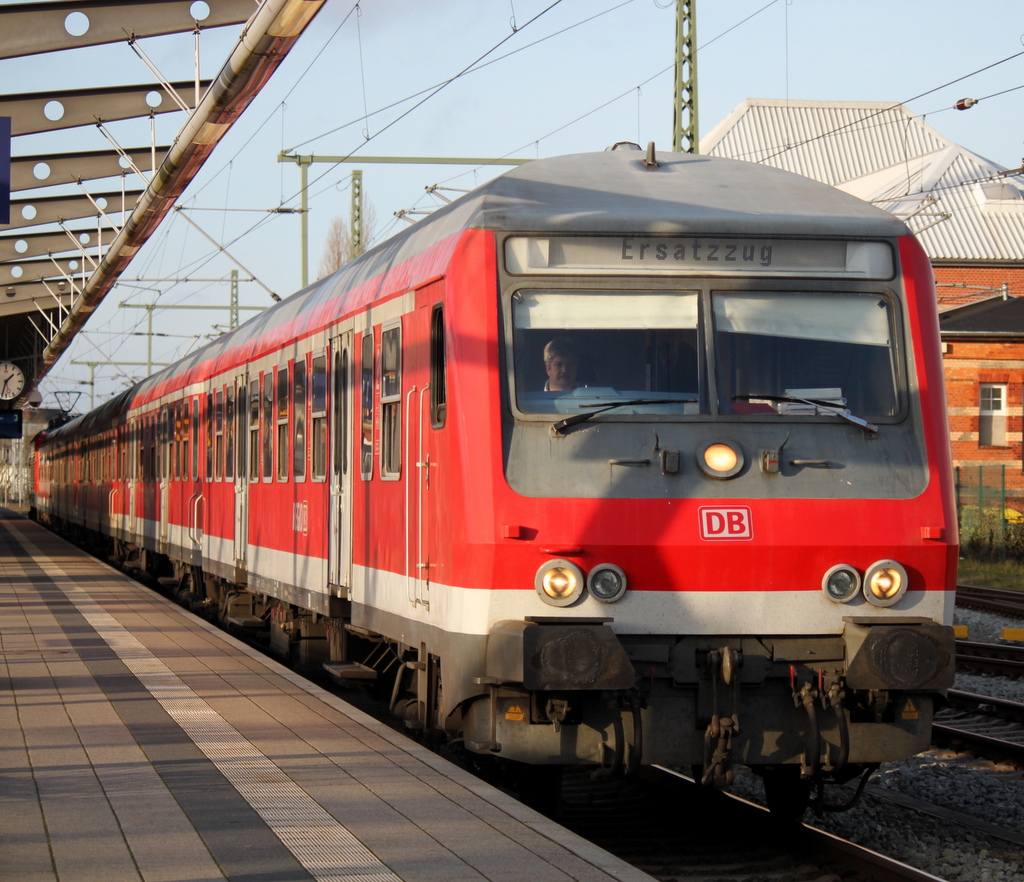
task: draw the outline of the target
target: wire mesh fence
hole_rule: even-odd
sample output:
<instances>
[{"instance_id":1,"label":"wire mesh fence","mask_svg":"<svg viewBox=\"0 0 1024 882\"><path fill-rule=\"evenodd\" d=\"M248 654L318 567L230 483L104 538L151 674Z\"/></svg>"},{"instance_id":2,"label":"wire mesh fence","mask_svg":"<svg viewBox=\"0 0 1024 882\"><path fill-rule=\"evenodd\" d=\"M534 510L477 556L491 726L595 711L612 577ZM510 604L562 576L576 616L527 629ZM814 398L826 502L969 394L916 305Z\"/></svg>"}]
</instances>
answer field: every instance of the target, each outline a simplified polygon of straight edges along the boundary
<instances>
[{"instance_id":1,"label":"wire mesh fence","mask_svg":"<svg viewBox=\"0 0 1024 882\"><path fill-rule=\"evenodd\" d=\"M954 470L962 556L975 560L1024 562L1024 491L1018 487L1007 487L1007 466L960 466Z\"/></svg>"}]
</instances>

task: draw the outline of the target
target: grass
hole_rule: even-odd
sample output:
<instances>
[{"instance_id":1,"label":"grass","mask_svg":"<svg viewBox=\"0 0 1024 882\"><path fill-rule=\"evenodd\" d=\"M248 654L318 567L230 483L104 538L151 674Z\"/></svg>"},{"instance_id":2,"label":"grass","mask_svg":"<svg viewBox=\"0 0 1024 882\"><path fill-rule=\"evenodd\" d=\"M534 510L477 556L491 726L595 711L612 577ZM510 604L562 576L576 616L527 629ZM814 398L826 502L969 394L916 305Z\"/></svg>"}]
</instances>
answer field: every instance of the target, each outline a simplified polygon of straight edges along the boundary
<instances>
[{"instance_id":1,"label":"grass","mask_svg":"<svg viewBox=\"0 0 1024 882\"><path fill-rule=\"evenodd\" d=\"M957 580L961 583L994 587L1024 589L1024 565L1014 562L991 562L960 559Z\"/></svg>"}]
</instances>

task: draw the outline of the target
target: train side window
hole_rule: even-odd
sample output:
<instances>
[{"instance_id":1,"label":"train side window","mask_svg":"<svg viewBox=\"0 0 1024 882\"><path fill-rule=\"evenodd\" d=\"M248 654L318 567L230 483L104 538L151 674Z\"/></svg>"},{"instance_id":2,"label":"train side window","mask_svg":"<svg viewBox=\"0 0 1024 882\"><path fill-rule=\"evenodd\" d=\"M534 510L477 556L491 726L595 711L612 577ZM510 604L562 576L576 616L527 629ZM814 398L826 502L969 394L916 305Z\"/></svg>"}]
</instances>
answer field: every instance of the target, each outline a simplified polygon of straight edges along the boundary
<instances>
[{"instance_id":1,"label":"train side window","mask_svg":"<svg viewBox=\"0 0 1024 882\"><path fill-rule=\"evenodd\" d=\"M277 410L276 424L277 428L277 480L287 482L289 470L289 402L290 395L289 370L287 366L278 367L277 376L277 398L276 402Z\"/></svg>"},{"instance_id":2,"label":"train side window","mask_svg":"<svg viewBox=\"0 0 1024 882\"><path fill-rule=\"evenodd\" d=\"M260 410L260 382L258 378L250 381L249 388L249 480L258 482L259 476L259 463L260 443L259 436L260 422L259 418Z\"/></svg>"},{"instance_id":3,"label":"train side window","mask_svg":"<svg viewBox=\"0 0 1024 882\"><path fill-rule=\"evenodd\" d=\"M293 426L293 473L296 481L305 481L306 463L306 437L305 433L306 419L306 363L304 354L296 359L294 366L294 376L292 388Z\"/></svg>"},{"instance_id":4,"label":"train side window","mask_svg":"<svg viewBox=\"0 0 1024 882\"><path fill-rule=\"evenodd\" d=\"M361 437L360 452L360 472L362 480L369 480L372 476L373 422L373 370L374 366L373 349L373 336L371 331L363 336L361 343L361 382L360 392L361 396L360 433Z\"/></svg>"},{"instance_id":5,"label":"train side window","mask_svg":"<svg viewBox=\"0 0 1024 882\"><path fill-rule=\"evenodd\" d=\"M334 410L336 423L334 435L333 468L335 476L348 474L348 387L349 353L347 346L340 353L335 352L334 397Z\"/></svg>"},{"instance_id":6,"label":"train side window","mask_svg":"<svg viewBox=\"0 0 1024 882\"><path fill-rule=\"evenodd\" d=\"M445 425L447 396L446 379L446 359L444 317L443 304L436 304L432 310L430 332L430 403L431 423L434 428L441 428Z\"/></svg>"},{"instance_id":7,"label":"train side window","mask_svg":"<svg viewBox=\"0 0 1024 882\"><path fill-rule=\"evenodd\" d=\"M225 395L225 427L226 443L224 465L225 472L224 474L225 480L234 481L235 447L236 442L235 423L235 387L233 382L227 385Z\"/></svg>"},{"instance_id":8,"label":"train side window","mask_svg":"<svg viewBox=\"0 0 1024 882\"><path fill-rule=\"evenodd\" d=\"M207 393L206 398L204 417L205 423L206 457L206 463L205 480L209 481L213 480L213 427L214 423L213 408L213 393Z\"/></svg>"},{"instance_id":9,"label":"train side window","mask_svg":"<svg viewBox=\"0 0 1024 882\"><path fill-rule=\"evenodd\" d=\"M191 436L191 447L192 451L191 462L191 476L194 481L199 481L199 451L200 411L199 398L197 397L192 399Z\"/></svg>"},{"instance_id":10,"label":"train side window","mask_svg":"<svg viewBox=\"0 0 1024 882\"><path fill-rule=\"evenodd\" d=\"M236 435L237 465L236 474L239 479L245 479L247 472L247 460L248 440L247 427L248 411L246 398L248 385L244 378L237 385L237 404L236 408L237 430Z\"/></svg>"},{"instance_id":11,"label":"train side window","mask_svg":"<svg viewBox=\"0 0 1024 882\"><path fill-rule=\"evenodd\" d=\"M148 439L149 449L148 460L149 458L149 467L148 478L152 481L156 480L158 476L157 471L157 449L158 445L157 432L157 422L158 414L151 411L149 419L149 435Z\"/></svg>"},{"instance_id":12,"label":"train side window","mask_svg":"<svg viewBox=\"0 0 1024 882\"><path fill-rule=\"evenodd\" d=\"M215 421L214 468L215 477L218 481L222 479L223 473L224 421L224 393L223 389L216 390Z\"/></svg>"},{"instance_id":13,"label":"train side window","mask_svg":"<svg viewBox=\"0 0 1024 882\"><path fill-rule=\"evenodd\" d=\"M173 433L171 439L171 453L170 474L171 480L178 480L181 476L181 402L175 402L170 405Z\"/></svg>"},{"instance_id":14,"label":"train side window","mask_svg":"<svg viewBox=\"0 0 1024 882\"><path fill-rule=\"evenodd\" d=\"M273 384L274 376L272 368L263 375L263 401L262 448L263 464L262 473L264 481L271 481L274 473L273 460L274 402L273 397L274 391Z\"/></svg>"},{"instance_id":15,"label":"train side window","mask_svg":"<svg viewBox=\"0 0 1024 882\"><path fill-rule=\"evenodd\" d=\"M326 479L327 469L327 360L325 355L318 355L313 359L312 372L311 408L312 412L312 476L315 481L322 481Z\"/></svg>"},{"instance_id":16,"label":"train side window","mask_svg":"<svg viewBox=\"0 0 1024 882\"><path fill-rule=\"evenodd\" d=\"M382 332L381 343L381 475L385 478L399 478L401 470L401 327L393 327Z\"/></svg>"}]
</instances>

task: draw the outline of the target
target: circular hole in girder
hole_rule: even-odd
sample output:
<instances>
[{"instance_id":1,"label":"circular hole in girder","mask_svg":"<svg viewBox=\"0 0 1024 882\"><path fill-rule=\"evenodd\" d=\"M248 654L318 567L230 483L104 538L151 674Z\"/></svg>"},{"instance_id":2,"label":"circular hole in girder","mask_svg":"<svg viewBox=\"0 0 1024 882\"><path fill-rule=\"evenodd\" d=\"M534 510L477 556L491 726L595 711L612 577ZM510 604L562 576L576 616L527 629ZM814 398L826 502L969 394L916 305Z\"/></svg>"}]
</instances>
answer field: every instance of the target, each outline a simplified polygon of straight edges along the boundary
<instances>
[{"instance_id":1,"label":"circular hole in girder","mask_svg":"<svg viewBox=\"0 0 1024 882\"><path fill-rule=\"evenodd\" d=\"M203 2L203 0L197 0L190 5L190 15L197 21L203 21L210 15L210 8L207 2Z\"/></svg>"},{"instance_id":2,"label":"circular hole in girder","mask_svg":"<svg viewBox=\"0 0 1024 882\"><path fill-rule=\"evenodd\" d=\"M119 156L118 160L119 168L126 169L130 168L130 162L128 158L124 156Z\"/></svg>"},{"instance_id":3,"label":"circular hole in girder","mask_svg":"<svg viewBox=\"0 0 1024 882\"><path fill-rule=\"evenodd\" d=\"M77 271L80 265L78 260L70 260L68 263L68 268L72 271Z\"/></svg>"},{"instance_id":4,"label":"circular hole in girder","mask_svg":"<svg viewBox=\"0 0 1024 882\"><path fill-rule=\"evenodd\" d=\"M50 177L51 171L50 166L44 162L38 162L33 168L34 177L38 180L45 180Z\"/></svg>"},{"instance_id":5,"label":"circular hole in girder","mask_svg":"<svg viewBox=\"0 0 1024 882\"><path fill-rule=\"evenodd\" d=\"M91 234L87 232L83 232L78 235L78 240L82 245L88 244L91 240Z\"/></svg>"},{"instance_id":6,"label":"circular hole in girder","mask_svg":"<svg viewBox=\"0 0 1024 882\"><path fill-rule=\"evenodd\" d=\"M44 109L44 116L51 121L59 121L64 115L65 110L63 105L60 101L52 100L45 104Z\"/></svg>"},{"instance_id":7,"label":"circular hole in girder","mask_svg":"<svg viewBox=\"0 0 1024 882\"><path fill-rule=\"evenodd\" d=\"M161 92L154 90L146 94L146 104L151 108L156 108L160 106L163 101L163 96Z\"/></svg>"},{"instance_id":8,"label":"circular hole in girder","mask_svg":"<svg viewBox=\"0 0 1024 882\"><path fill-rule=\"evenodd\" d=\"M24 271L21 266L12 266L10 269L10 274L12 278L18 279L22 278Z\"/></svg>"},{"instance_id":9,"label":"circular hole in girder","mask_svg":"<svg viewBox=\"0 0 1024 882\"><path fill-rule=\"evenodd\" d=\"M78 11L70 13L65 19L64 26L66 31L69 35L78 37L84 35L88 32L90 25L90 21L88 17L85 13Z\"/></svg>"},{"instance_id":10,"label":"circular hole in girder","mask_svg":"<svg viewBox=\"0 0 1024 882\"><path fill-rule=\"evenodd\" d=\"M22 254L26 253L29 247L27 241L23 239L15 240L14 246L15 252Z\"/></svg>"},{"instance_id":11,"label":"circular hole in girder","mask_svg":"<svg viewBox=\"0 0 1024 882\"><path fill-rule=\"evenodd\" d=\"M28 220L34 220L37 214L37 211L34 205L26 205L22 207L21 212L23 219Z\"/></svg>"},{"instance_id":12,"label":"circular hole in girder","mask_svg":"<svg viewBox=\"0 0 1024 882\"><path fill-rule=\"evenodd\" d=\"M98 197L95 201L97 206L102 210L106 210L108 204L108 200L104 197Z\"/></svg>"}]
</instances>

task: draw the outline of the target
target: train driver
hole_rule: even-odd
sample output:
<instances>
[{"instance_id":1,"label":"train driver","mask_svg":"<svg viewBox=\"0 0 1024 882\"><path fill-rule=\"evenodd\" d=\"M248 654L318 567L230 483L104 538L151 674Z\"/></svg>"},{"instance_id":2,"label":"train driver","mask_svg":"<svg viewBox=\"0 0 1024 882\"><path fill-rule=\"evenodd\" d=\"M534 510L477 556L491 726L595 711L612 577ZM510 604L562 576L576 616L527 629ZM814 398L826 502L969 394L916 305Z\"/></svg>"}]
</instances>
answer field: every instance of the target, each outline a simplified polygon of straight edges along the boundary
<instances>
[{"instance_id":1,"label":"train driver","mask_svg":"<svg viewBox=\"0 0 1024 882\"><path fill-rule=\"evenodd\" d=\"M572 340L566 337L557 337L547 343L543 354L547 380L544 387L544 391L571 391L578 387L576 381L579 362L578 353Z\"/></svg>"}]
</instances>

